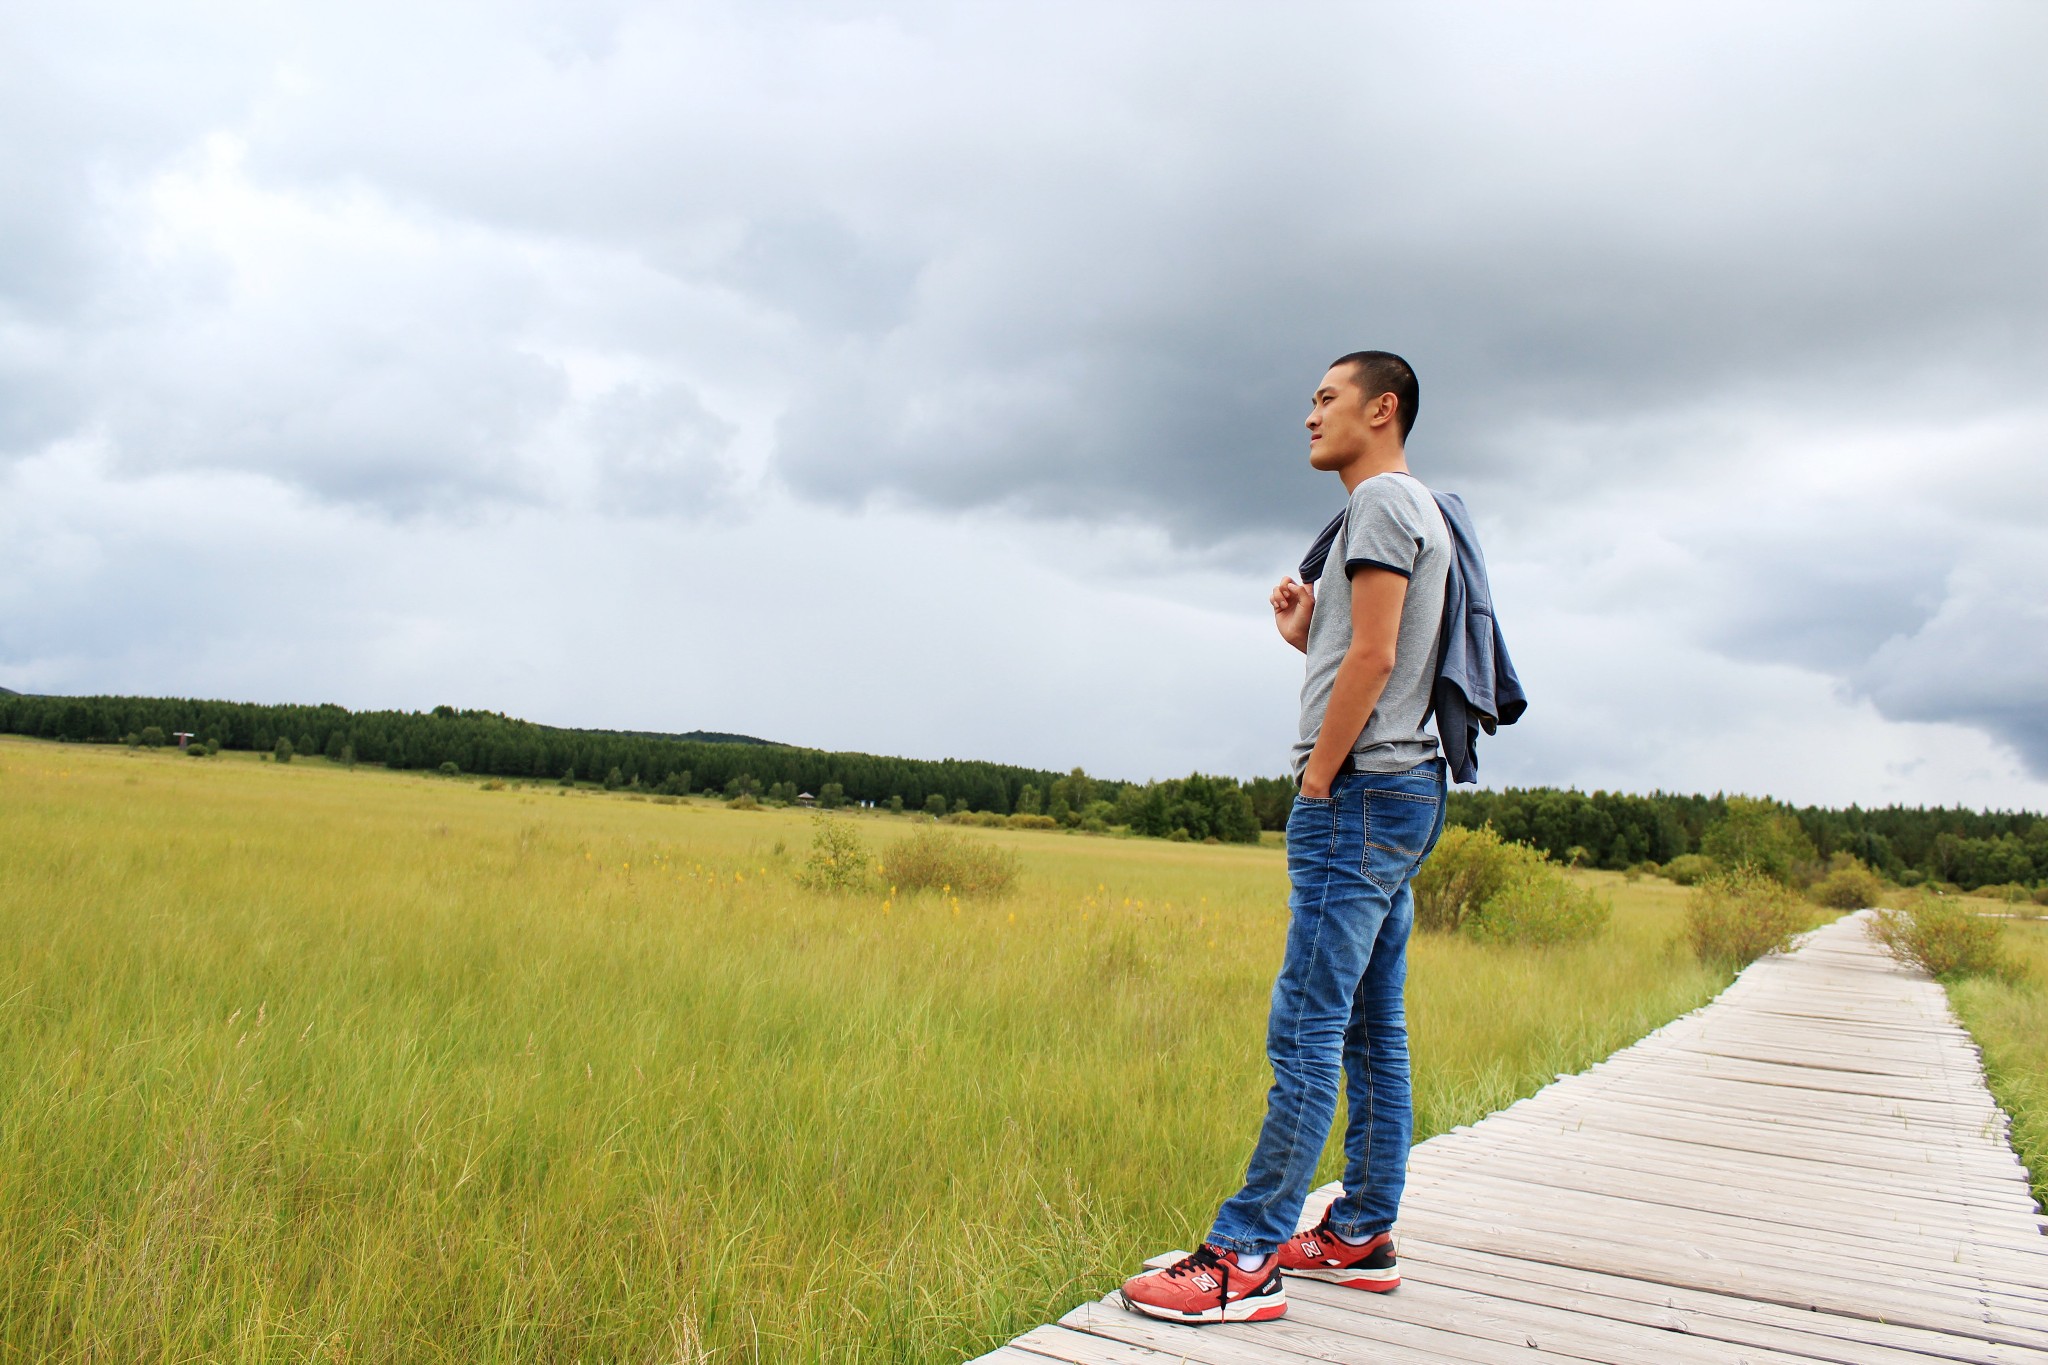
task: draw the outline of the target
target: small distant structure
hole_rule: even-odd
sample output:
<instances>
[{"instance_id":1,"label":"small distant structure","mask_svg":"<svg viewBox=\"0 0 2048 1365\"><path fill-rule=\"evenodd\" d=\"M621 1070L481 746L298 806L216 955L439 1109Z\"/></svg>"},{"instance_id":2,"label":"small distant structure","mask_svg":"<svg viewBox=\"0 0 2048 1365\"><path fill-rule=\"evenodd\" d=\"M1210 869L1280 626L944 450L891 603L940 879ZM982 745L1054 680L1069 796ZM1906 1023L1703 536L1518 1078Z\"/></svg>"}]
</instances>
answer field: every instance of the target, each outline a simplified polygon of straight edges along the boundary
<instances>
[{"instance_id":1,"label":"small distant structure","mask_svg":"<svg viewBox=\"0 0 2048 1365\"><path fill-rule=\"evenodd\" d=\"M816 799L812 793L806 792L799 792L796 798L797 805L808 807L814 806Z\"/></svg>"},{"instance_id":2,"label":"small distant structure","mask_svg":"<svg viewBox=\"0 0 2048 1365\"><path fill-rule=\"evenodd\" d=\"M178 748L183 749L187 748L190 742L195 736L193 732L174 731L172 736L176 739Z\"/></svg>"}]
</instances>

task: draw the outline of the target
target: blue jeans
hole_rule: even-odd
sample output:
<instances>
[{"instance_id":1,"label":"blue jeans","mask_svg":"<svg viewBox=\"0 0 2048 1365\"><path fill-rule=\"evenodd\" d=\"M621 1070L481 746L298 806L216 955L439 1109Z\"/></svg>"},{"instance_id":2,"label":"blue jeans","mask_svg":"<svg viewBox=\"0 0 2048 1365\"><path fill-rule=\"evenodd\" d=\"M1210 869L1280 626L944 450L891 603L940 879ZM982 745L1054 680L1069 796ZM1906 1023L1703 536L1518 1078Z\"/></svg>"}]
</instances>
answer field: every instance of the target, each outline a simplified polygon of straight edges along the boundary
<instances>
[{"instance_id":1,"label":"blue jeans","mask_svg":"<svg viewBox=\"0 0 2048 1365\"><path fill-rule=\"evenodd\" d=\"M1272 996L1266 1049L1274 1074L1267 1112L1241 1191L1223 1204L1207 1241L1221 1248L1255 1255L1271 1252L1294 1232L1335 1114L1340 1069L1345 1080L1349 1117L1345 1138L1344 1194L1330 1209L1330 1224L1342 1236L1363 1239L1391 1229L1398 1211L1413 1126L1409 1057L1404 1005L1407 946L1413 924L1411 879L1442 833L1445 785L1444 764L1435 759L1399 774L1353 773L1339 777L1327 798L1296 797L1287 828L1291 920L1283 962Z\"/></svg>"}]
</instances>

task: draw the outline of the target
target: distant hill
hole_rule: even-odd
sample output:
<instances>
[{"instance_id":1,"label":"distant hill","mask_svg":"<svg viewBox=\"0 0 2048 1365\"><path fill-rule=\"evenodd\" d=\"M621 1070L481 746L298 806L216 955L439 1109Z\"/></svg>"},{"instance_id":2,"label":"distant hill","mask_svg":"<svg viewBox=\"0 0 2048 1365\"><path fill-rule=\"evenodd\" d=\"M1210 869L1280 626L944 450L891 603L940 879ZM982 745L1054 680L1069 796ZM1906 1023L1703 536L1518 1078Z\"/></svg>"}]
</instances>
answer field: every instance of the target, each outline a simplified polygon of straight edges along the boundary
<instances>
[{"instance_id":1,"label":"distant hill","mask_svg":"<svg viewBox=\"0 0 2048 1365\"><path fill-rule=\"evenodd\" d=\"M629 730L581 730L577 732L598 735L614 735L624 738L684 742L750 745L770 747L793 747L780 742L742 734L696 730L678 733Z\"/></svg>"}]
</instances>

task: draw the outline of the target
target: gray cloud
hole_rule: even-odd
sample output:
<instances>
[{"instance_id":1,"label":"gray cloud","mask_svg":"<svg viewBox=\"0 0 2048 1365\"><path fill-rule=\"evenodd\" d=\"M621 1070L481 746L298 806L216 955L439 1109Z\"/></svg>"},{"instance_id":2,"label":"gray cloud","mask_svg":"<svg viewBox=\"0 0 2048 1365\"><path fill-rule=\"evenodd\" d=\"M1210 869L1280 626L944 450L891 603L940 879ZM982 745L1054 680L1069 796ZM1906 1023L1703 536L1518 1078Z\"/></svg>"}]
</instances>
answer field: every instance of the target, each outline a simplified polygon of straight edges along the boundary
<instances>
[{"instance_id":1,"label":"gray cloud","mask_svg":"<svg viewBox=\"0 0 2048 1365\"><path fill-rule=\"evenodd\" d=\"M680 383L654 388L631 384L613 390L592 404L587 419L590 446L597 451L604 505L612 511L658 513L705 506L720 496L729 481L717 458L731 444L736 428L707 410L696 393Z\"/></svg>"},{"instance_id":2,"label":"gray cloud","mask_svg":"<svg viewBox=\"0 0 2048 1365\"><path fill-rule=\"evenodd\" d=\"M1268 574L1282 566L1334 496L1305 466L1299 417L1322 364L1358 344L1395 346L1418 364L1425 398L1412 454L1427 479L1462 490L1553 586L1620 616L1654 603L1722 659L1811 670L1898 720L1956 720L2000 737L2046 776L2036 655L1995 641L2042 591L2038 374L2048 371L2048 105L2036 73L2048 45L2048 12L2035 5L1323 7L1268 12L1138 4L1063 11L912 4L752 7L530 6L485 17L372 6L200 22L129 8L20 21L0 41L0 241L0 473L77 437L122 478L254 476L310 501L420 522L573 507L610 516L701 516L770 491L850 516L881 506L939 519L992 509L1045 523L1163 531L1168 559ZM1855 443L1889 427L1919 433L1935 476L1861 497Z\"/></svg>"}]
</instances>

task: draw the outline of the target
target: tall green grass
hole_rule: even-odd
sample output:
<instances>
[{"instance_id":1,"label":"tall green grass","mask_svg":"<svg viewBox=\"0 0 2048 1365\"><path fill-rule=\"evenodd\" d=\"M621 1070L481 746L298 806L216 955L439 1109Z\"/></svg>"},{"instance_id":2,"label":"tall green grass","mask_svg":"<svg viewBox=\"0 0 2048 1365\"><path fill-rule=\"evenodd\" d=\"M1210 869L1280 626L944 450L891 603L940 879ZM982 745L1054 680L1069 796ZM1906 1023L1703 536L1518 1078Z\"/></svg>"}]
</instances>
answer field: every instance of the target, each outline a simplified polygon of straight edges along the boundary
<instances>
[{"instance_id":1,"label":"tall green grass","mask_svg":"<svg viewBox=\"0 0 2048 1365\"><path fill-rule=\"evenodd\" d=\"M973 1354L1110 1287L1148 1253L1193 1242L1241 1175L1269 1079L1262 1053L1265 1006L1285 927L1284 856L1276 849L979 832L1021 860L1015 889L990 901L886 888L845 895L806 888L807 817L356 770L5 740L0 757L0 1361L941 1361ZM1683 892L1612 879L1614 926L1596 943L1540 951L1419 937L1411 977L1419 1137L1475 1119L1705 1000L1724 982L1676 946ZM875 855L910 825L870 816L854 826Z\"/></svg>"},{"instance_id":2,"label":"tall green grass","mask_svg":"<svg viewBox=\"0 0 2048 1365\"><path fill-rule=\"evenodd\" d=\"M2000 1105L2011 1116L2013 1145L2029 1169L2035 1200L2048 1211L2048 922L2018 920L2007 921L2001 950L2018 969L2004 979L1988 976L1971 977L1949 984L1948 993L1956 1011L1982 1049L1988 1083Z\"/></svg>"}]
</instances>

